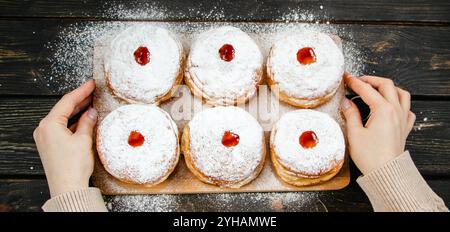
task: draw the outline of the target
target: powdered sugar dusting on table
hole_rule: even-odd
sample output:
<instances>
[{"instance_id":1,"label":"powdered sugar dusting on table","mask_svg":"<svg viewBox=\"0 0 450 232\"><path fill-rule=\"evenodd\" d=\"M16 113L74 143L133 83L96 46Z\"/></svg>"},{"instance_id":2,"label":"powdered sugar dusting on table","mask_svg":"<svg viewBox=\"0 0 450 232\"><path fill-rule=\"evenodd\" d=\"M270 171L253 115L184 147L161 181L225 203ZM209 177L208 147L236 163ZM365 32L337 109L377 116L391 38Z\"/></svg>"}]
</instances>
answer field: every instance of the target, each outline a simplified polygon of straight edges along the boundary
<instances>
[{"instance_id":1,"label":"powdered sugar dusting on table","mask_svg":"<svg viewBox=\"0 0 450 232\"><path fill-rule=\"evenodd\" d=\"M104 164L111 174L121 179L131 179L138 183L148 183L156 181L167 175L169 171L173 169L178 160L178 129L168 114L164 112L157 107L149 105L127 105L119 108L108 115L101 123L98 129L98 135L100 139L98 141L99 152L102 153ZM138 147L133 147L128 144L128 138L131 131L139 131L145 138L144 144Z\"/></svg>"},{"instance_id":2,"label":"powdered sugar dusting on table","mask_svg":"<svg viewBox=\"0 0 450 232\"><path fill-rule=\"evenodd\" d=\"M125 4L121 4L115 3L105 2L104 14L102 15L105 17L115 19L124 19L131 20L148 19L150 18L156 20L162 20L167 18L168 14L167 9L163 6L156 4L152 2L128 2Z\"/></svg>"},{"instance_id":3,"label":"powdered sugar dusting on table","mask_svg":"<svg viewBox=\"0 0 450 232\"><path fill-rule=\"evenodd\" d=\"M207 212L214 211L218 212L237 211L247 211L245 212L259 211L327 211L327 209L320 200L320 193L316 192L290 192L286 193L248 193L214 194L197 194L189 195L189 199L180 195L169 195L165 194L159 195L137 195L115 196L107 196L106 203L108 210L116 212L156 212L203 211Z\"/></svg>"},{"instance_id":4,"label":"powdered sugar dusting on table","mask_svg":"<svg viewBox=\"0 0 450 232\"><path fill-rule=\"evenodd\" d=\"M190 132L190 148L192 159L196 166L201 172L215 180L236 182L245 180L253 174L261 161L263 157L263 130L257 121L243 109L236 107L217 107L207 109L195 115L189 124ZM225 131L230 131L236 134L240 137L239 144L233 147L226 147L221 143L223 135Z\"/></svg>"}]
</instances>

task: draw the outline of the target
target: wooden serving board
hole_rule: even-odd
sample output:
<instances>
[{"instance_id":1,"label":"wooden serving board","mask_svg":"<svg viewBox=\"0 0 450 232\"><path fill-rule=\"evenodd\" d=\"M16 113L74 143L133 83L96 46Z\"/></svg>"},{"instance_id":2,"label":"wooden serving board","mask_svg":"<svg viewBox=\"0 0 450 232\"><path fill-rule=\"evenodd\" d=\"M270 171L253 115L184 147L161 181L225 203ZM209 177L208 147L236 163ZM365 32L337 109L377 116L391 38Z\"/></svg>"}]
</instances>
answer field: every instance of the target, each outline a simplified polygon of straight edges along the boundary
<instances>
[{"instance_id":1,"label":"wooden serving board","mask_svg":"<svg viewBox=\"0 0 450 232\"><path fill-rule=\"evenodd\" d=\"M258 177L250 183L238 189L223 188L203 183L189 171L181 154L177 167L167 180L155 186L148 187L121 182L109 174L96 156L96 162L92 179L94 186L99 187L104 195L135 194L181 194L204 193L247 192L273 192L296 191L317 191L342 189L350 183L350 174L347 155L341 171L333 178L326 182L312 186L298 187L283 182L275 173L268 153L263 169ZM269 151L269 138L272 125L285 113L297 109L297 108L278 102L265 85L259 88L258 94L242 107L257 118L265 132L267 151ZM99 113L99 122L110 112L125 103L111 95L104 82L103 61L103 46L107 43L109 36L104 37L98 40L94 48L94 54L93 71L96 88L94 95L94 106ZM210 107L192 96L187 87L182 86L177 91L173 98L159 106L170 114L176 123L180 132L184 126L193 115L195 110L193 106ZM339 110L339 104L345 95L345 90L342 84L335 96L327 103L315 109L330 114L344 129L344 123ZM182 28L181 23L159 23L147 22L161 26L166 27L170 30L175 31L182 40L184 49L188 51L192 35L200 32ZM273 32L271 27L264 31L264 24L262 24L257 31L247 31L259 44L264 56L266 57ZM278 106L279 111L262 118L251 106L260 106L271 107ZM271 96L268 102L261 101L262 96ZM340 39L336 37L336 42L341 46ZM233 23L238 27L243 24ZM186 111L185 105L190 106ZM202 30L207 29L202 26ZM240 27L245 31L244 27Z\"/></svg>"}]
</instances>

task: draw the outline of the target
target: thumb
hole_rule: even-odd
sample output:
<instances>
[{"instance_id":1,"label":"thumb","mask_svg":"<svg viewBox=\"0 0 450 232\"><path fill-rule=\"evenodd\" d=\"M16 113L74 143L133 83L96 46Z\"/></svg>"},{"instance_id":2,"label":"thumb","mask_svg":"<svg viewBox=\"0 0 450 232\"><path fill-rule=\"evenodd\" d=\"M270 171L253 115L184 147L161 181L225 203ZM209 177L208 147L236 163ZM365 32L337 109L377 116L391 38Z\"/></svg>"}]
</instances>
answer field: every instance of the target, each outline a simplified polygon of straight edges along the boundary
<instances>
[{"instance_id":1,"label":"thumb","mask_svg":"<svg viewBox=\"0 0 450 232\"><path fill-rule=\"evenodd\" d=\"M346 120L346 122L347 132L350 134L354 131L363 127L361 116L359 111L356 105L350 100L346 98L345 97L341 103L341 111L344 116Z\"/></svg>"},{"instance_id":2,"label":"thumb","mask_svg":"<svg viewBox=\"0 0 450 232\"><path fill-rule=\"evenodd\" d=\"M92 136L93 134L94 127L97 121L97 112L94 108L90 107L89 108L86 112L84 112L80 119L78 123L77 128L75 133L78 134L83 134L87 135Z\"/></svg>"}]
</instances>

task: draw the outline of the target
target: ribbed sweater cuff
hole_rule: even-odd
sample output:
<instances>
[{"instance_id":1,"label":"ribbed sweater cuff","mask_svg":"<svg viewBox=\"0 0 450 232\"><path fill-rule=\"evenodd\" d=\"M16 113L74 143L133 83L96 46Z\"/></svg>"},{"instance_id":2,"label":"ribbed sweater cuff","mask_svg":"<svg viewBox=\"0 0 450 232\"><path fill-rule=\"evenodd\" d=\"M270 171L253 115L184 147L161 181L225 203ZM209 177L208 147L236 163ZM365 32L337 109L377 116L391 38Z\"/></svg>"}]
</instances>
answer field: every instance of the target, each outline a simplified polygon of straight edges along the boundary
<instances>
[{"instance_id":1,"label":"ribbed sweater cuff","mask_svg":"<svg viewBox=\"0 0 450 232\"><path fill-rule=\"evenodd\" d=\"M101 193L99 189L90 187L91 188L83 189L62 194L61 194L48 200L41 208L46 212L107 212Z\"/></svg>"},{"instance_id":2,"label":"ribbed sweater cuff","mask_svg":"<svg viewBox=\"0 0 450 232\"><path fill-rule=\"evenodd\" d=\"M448 211L444 203L431 189L420 174L413 162L408 151L405 152L378 169L373 171L367 175L358 178L357 182L361 187L368 197L375 211Z\"/></svg>"}]
</instances>

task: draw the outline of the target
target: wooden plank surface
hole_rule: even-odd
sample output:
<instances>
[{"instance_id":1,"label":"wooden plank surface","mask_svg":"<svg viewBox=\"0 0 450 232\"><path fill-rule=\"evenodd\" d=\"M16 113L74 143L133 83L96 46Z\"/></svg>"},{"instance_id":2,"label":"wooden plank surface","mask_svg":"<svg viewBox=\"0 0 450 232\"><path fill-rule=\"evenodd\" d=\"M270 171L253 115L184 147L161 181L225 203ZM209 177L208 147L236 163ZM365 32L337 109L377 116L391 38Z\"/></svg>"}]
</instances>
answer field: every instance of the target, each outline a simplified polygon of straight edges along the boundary
<instances>
[{"instance_id":1,"label":"wooden plank surface","mask_svg":"<svg viewBox=\"0 0 450 232\"><path fill-rule=\"evenodd\" d=\"M0 123L0 175L14 176L15 175L43 175L43 171L39 159L32 136L32 132L37 125L41 118L45 116L57 100L57 98L38 98L24 97L18 98L0 97ZM415 128L412 132L407 142L407 147L411 152L413 158L422 174L429 176L450 176L450 156L447 154L450 149L450 103L445 101L413 101L412 107L417 116L417 120Z\"/></svg>"},{"instance_id":2,"label":"wooden plank surface","mask_svg":"<svg viewBox=\"0 0 450 232\"><path fill-rule=\"evenodd\" d=\"M337 25L341 29L348 32L340 36L346 41L355 42L363 53L366 54L366 73L390 77L394 79L397 84L410 91L413 95L428 96L439 96L450 97L450 47L450 27L434 27L382 25ZM69 20L0 20L0 94L17 95L50 95L55 94L57 87L51 85L47 87L49 72L49 64L47 59L50 55L49 50L44 47L50 41L54 41L59 31L77 21ZM78 22L80 26L88 22ZM347 35L353 34L352 39Z\"/></svg>"},{"instance_id":3,"label":"wooden plank surface","mask_svg":"<svg viewBox=\"0 0 450 232\"><path fill-rule=\"evenodd\" d=\"M32 130L58 99L52 86L48 87L42 77L49 74L41 71L48 66L49 51L43 48L46 43L55 39L60 30L71 24L101 23L105 20L118 20L227 21L283 22L285 13L297 14L299 8L314 15L316 21L337 23L339 28L353 34L352 38L343 38L357 43L366 56L367 71L393 78L395 82L413 93L413 110L417 115L416 127L406 143L420 172L426 176L431 187L450 204L450 107L450 2L446 0L394 0L390 1L376 0L361 1L357 0L238 0L234 1L220 0L201 0L192 5L192 1L178 0L128 1L124 0L106 1L84 0L47 1L37 0L0 0L0 211L38 211L49 195L43 171L32 137ZM171 210L184 211L365 211L371 210L370 203L353 179L350 186L340 191L279 195L275 199L268 194L260 199L248 198L255 195L233 194L215 198L215 194L183 195L176 199L179 205ZM119 15L107 9L112 5L122 4L125 9L140 6L138 2L152 4L154 8L165 9L166 14L153 14L149 11L132 18L127 13ZM143 196L142 201L149 203L156 202L153 196ZM113 209L124 209L109 197ZM284 202L286 198L307 200ZM127 201L129 196L121 196L121 200ZM132 203L124 210L133 210ZM359 174L351 174L354 179ZM218 199L223 204L216 204Z\"/></svg>"},{"instance_id":4,"label":"wooden plank surface","mask_svg":"<svg viewBox=\"0 0 450 232\"><path fill-rule=\"evenodd\" d=\"M0 17L67 17L103 19L128 18L123 15L119 17L111 17L111 14L105 14L110 5L122 5L126 8L142 9L147 5L156 6L166 10L165 18L171 20L205 20L205 15L214 12L218 13L228 20L253 21L265 21L284 20L280 16L284 12L288 12L292 9L300 9L313 13L320 19L332 19L336 21L378 21L399 22L430 22L449 23L450 2L446 0L412 0L408 1L400 0L385 1L381 0L325 0L321 1L313 0L237 0L233 1L223 0L212 1L208 0L201 0L192 5L192 1L178 0L158 0L136 1L116 0L112 1L100 0L66 0L62 1L52 0L47 1L37 0L20 1L16 0L1 0L0 5ZM148 14L138 15L138 19L145 19L149 20L160 19L160 15Z\"/></svg>"},{"instance_id":5,"label":"wooden plank surface","mask_svg":"<svg viewBox=\"0 0 450 232\"><path fill-rule=\"evenodd\" d=\"M144 210L189 211L372 211L370 203L365 195L354 180L347 188L339 191L319 192L310 192L267 194L261 194L257 195L253 194L238 193L224 194L206 194L176 195L175 202L167 200L172 196L168 195L163 197L157 195L139 196L135 199L130 196L105 197L106 202L109 202L108 207L114 211L123 210L130 211L139 209ZM49 197L47 182L43 179L2 179L0 182L0 212L15 211L40 211L40 208ZM450 202L450 180L428 180L427 182L431 187L449 206Z\"/></svg>"}]
</instances>

